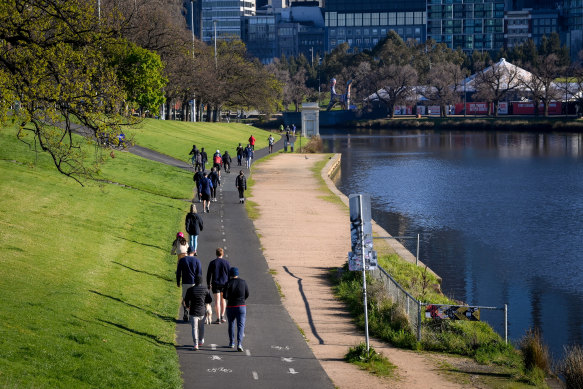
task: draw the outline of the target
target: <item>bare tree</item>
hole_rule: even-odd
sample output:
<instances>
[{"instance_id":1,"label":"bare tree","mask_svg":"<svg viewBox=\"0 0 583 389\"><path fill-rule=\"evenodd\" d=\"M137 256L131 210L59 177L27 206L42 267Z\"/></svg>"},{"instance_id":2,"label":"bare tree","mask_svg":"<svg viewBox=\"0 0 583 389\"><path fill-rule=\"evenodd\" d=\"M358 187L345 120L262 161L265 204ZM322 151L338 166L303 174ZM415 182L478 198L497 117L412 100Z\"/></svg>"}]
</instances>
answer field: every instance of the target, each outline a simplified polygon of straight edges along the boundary
<instances>
[{"instance_id":1,"label":"bare tree","mask_svg":"<svg viewBox=\"0 0 583 389\"><path fill-rule=\"evenodd\" d=\"M531 64L527 65L527 69L531 71L531 74L527 76L522 75L519 79L529 92L535 105L535 113L538 114L538 104L542 101L544 108L544 116L548 117L548 107L550 102L561 98L562 92L560 88L554 81L560 75L562 67L560 66L559 59L554 53L546 56L539 56L536 65Z\"/></svg>"},{"instance_id":2,"label":"bare tree","mask_svg":"<svg viewBox=\"0 0 583 389\"><path fill-rule=\"evenodd\" d=\"M414 100L415 94L413 86L417 84L417 73L413 67L409 65L399 66L401 65L388 65L380 68L377 73L374 96L387 106L389 112L389 116L393 119L395 106L398 104Z\"/></svg>"},{"instance_id":3,"label":"bare tree","mask_svg":"<svg viewBox=\"0 0 583 389\"><path fill-rule=\"evenodd\" d=\"M434 65L428 73L428 82L427 87L421 90L421 94L432 103L440 106L440 117L447 117L447 111L446 106L453 104L459 101L460 97L459 87L465 74L459 65L445 62Z\"/></svg>"},{"instance_id":4,"label":"bare tree","mask_svg":"<svg viewBox=\"0 0 583 389\"><path fill-rule=\"evenodd\" d=\"M522 84L519 76L519 68L508 63L503 60L488 67L484 68L476 73L474 81L474 87L476 91L475 97L494 104L494 110L493 115L497 117L499 103L511 93L518 89ZM491 109L490 104L488 104L489 114Z\"/></svg>"}]
</instances>

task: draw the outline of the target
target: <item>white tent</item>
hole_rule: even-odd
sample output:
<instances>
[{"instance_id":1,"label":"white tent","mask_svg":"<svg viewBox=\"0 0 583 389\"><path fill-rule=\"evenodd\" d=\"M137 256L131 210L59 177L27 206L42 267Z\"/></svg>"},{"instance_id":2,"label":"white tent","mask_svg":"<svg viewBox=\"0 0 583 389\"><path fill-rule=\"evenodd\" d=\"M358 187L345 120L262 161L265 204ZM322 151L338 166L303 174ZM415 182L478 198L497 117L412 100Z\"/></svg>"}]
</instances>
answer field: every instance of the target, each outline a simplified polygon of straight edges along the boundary
<instances>
[{"instance_id":1,"label":"white tent","mask_svg":"<svg viewBox=\"0 0 583 389\"><path fill-rule=\"evenodd\" d=\"M524 89L524 87L520 86L521 80L530 81L532 74L526 70L521 68L506 61L505 58L501 58L498 62L492 65L480 72L485 74L493 72L500 72L501 76L500 79L502 83L501 88L504 89L513 88ZM475 86L478 73L476 73L464 79L457 90L469 92L475 92L476 90Z\"/></svg>"}]
</instances>

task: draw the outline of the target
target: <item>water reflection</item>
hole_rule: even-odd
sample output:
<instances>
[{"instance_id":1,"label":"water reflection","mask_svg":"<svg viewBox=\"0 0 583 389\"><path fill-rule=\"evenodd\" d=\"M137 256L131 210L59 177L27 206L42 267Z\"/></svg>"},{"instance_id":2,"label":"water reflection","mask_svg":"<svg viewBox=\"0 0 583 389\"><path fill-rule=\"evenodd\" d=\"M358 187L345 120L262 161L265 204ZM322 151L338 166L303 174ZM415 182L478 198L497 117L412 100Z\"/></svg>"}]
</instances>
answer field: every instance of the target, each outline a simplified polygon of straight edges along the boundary
<instances>
[{"instance_id":1,"label":"water reflection","mask_svg":"<svg viewBox=\"0 0 583 389\"><path fill-rule=\"evenodd\" d=\"M564 134L407 131L388 131L356 130L341 134L322 133L326 151L342 152L342 172L337 185L346 194L361 192L370 193L373 204L373 218L393 235L422 235L420 258L443 277L443 289L449 296L471 304L496 305L509 304L510 336L515 339L520 338L529 327L540 327L554 354L559 354L564 344L581 343L583 336L583 319L579 309L583 302L583 181L582 134ZM501 330L502 319L500 314L488 313L485 317ZM412 252L416 243L403 241Z\"/></svg>"}]
</instances>

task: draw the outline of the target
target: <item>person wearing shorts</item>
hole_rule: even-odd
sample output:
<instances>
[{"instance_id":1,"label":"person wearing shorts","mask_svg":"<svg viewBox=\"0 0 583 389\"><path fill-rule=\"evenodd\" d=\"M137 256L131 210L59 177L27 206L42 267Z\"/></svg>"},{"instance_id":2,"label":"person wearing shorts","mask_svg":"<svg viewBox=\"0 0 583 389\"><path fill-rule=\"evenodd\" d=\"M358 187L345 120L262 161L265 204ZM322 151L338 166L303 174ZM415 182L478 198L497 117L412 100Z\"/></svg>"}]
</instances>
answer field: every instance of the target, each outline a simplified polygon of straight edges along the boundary
<instances>
[{"instance_id":1,"label":"person wearing shorts","mask_svg":"<svg viewBox=\"0 0 583 389\"><path fill-rule=\"evenodd\" d=\"M210 262L207 271L207 287L212 290L215 302L215 309L217 317L216 324L227 322L225 314L226 310L226 301L223 296L224 289L229 280L230 263L227 260L223 259L224 251L222 248L216 248L216 254L217 258Z\"/></svg>"}]
</instances>

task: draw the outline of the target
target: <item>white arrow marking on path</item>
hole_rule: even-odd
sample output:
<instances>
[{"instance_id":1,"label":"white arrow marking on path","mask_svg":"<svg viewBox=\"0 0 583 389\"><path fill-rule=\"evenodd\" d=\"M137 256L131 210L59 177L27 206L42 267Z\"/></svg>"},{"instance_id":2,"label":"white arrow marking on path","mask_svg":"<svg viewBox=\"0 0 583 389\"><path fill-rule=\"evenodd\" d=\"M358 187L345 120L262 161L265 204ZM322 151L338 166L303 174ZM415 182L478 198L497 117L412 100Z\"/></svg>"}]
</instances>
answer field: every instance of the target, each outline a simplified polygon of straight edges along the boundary
<instances>
[{"instance_id":1,"label":"white arrow marking on path","mask_svg":"<svg viewBox=\"0 0 583 389\"><path fill-rule=\"evenodd\" d=\"M293 362L293 358L288 358L282 357L281 359L282 361L290 363Z\"/></svg>"},{"instance_id":2,"label":"white arrow marking on path","mask_svg":"<svg viewBox=\"0 0 583 389\"><path fill-rule=\"evenodd\" d=\"M215 344L211 344L211 348L213 351L216 350L217 345Z\"/></svg>"},{"instance_id":3,"label":"white arrow marking on path","mask_svg":"<svg viewBox=\"0 0 583 389\"><path fill-rule=\"evenodd\" d=\"M245 352L247 356L251 356L250 350L248 349L246 349Z\"/></svg>"},{"instance_id":4,"label":"white arrow marking on path","mask_svg":"<svg viewBox=\"0 0 583 389\"><path fill-rule=\"evenodd\" d=\"M221 357L216 355L213 355L209 358L212 360L222 360L222 358Z\"/></svg>"},{"instance_id":5,"label":"white arrow marking on path","mask_svg":"<svg viewBox=\"0 0 583 389\"><path fill-rule=\"evenodd\" d=\"M296 372L293 368L289 368L289 374L299 374L299 372Z\"/></svg>"},{"instance_id":6,"label":"white arrow marking on path","mask_svg":"<svg viewBox=\"0 0 583 389\"><path fill-rule=\"evenodd\" d=\"M258 373L254 371L252 373L254 379L257 380L258 380L259 376L258 378Z\"/></svg>"}]
</instances>

